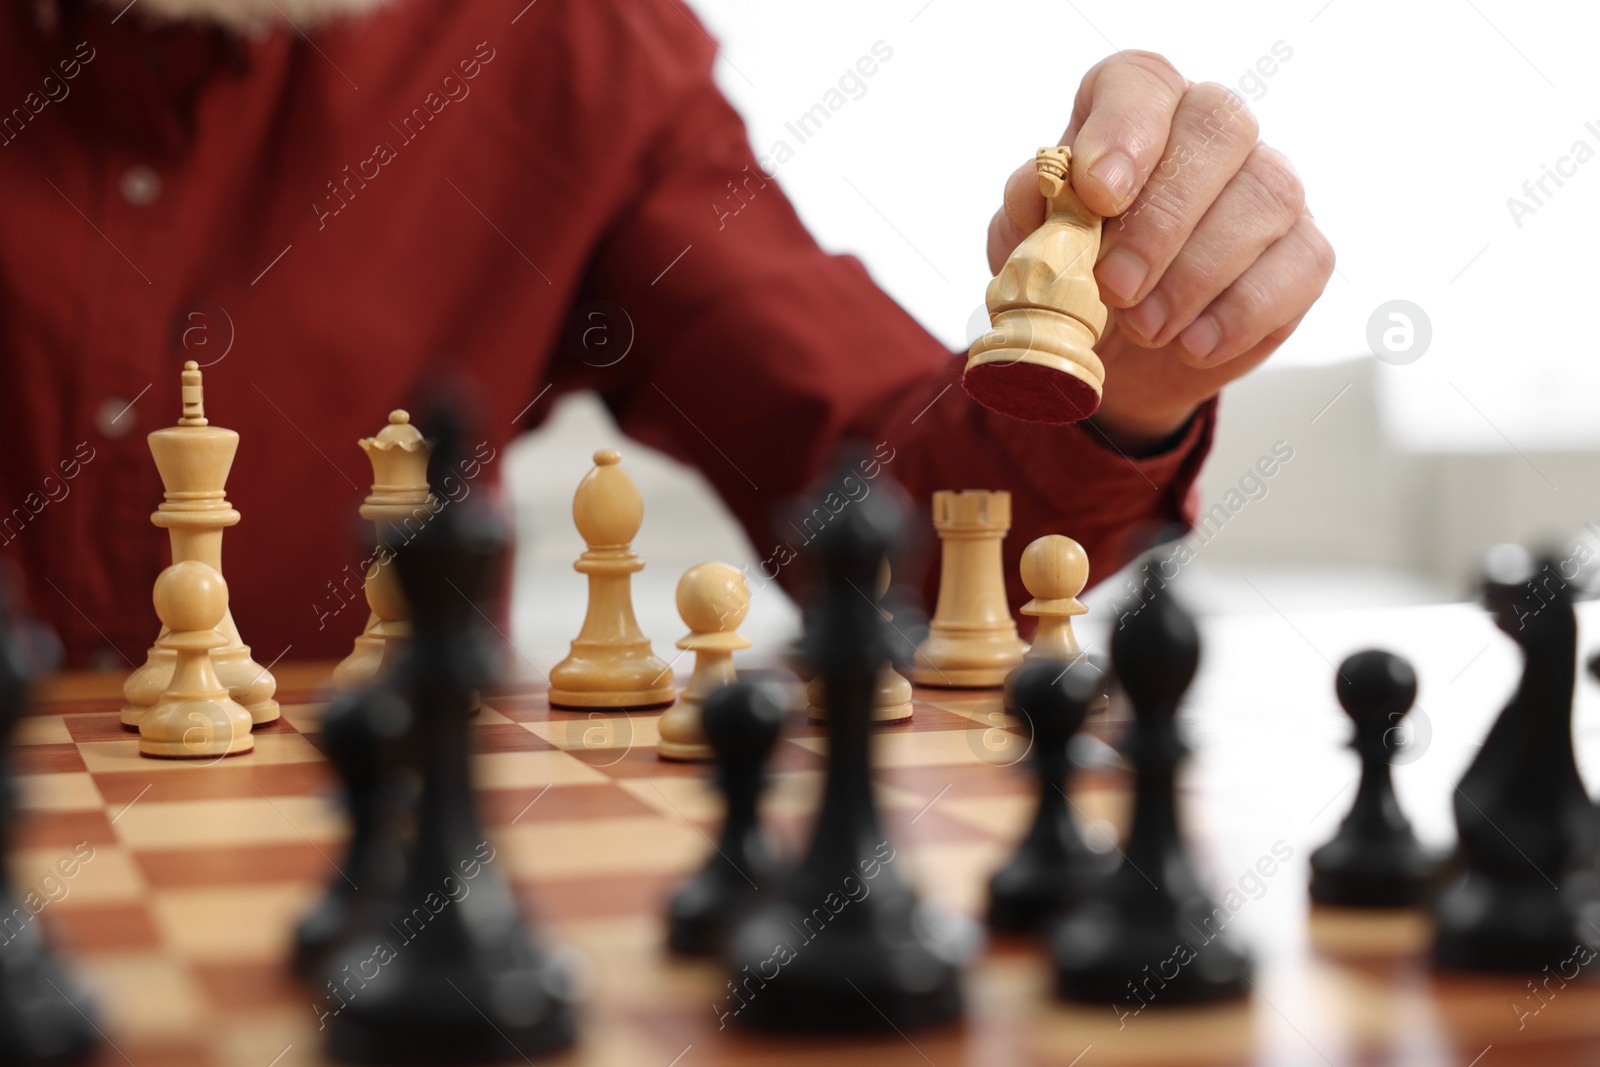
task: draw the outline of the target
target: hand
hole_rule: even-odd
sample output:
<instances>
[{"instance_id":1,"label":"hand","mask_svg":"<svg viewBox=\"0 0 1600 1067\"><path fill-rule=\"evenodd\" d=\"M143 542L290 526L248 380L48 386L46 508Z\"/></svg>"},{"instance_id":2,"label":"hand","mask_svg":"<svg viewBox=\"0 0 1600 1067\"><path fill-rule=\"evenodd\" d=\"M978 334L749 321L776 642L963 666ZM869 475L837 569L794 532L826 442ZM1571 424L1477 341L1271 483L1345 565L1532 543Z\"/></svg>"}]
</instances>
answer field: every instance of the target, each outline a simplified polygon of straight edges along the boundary
<instances>
[{"instance_id":1,"label":"hand","mask_svg":"<svg viewBox=\"0 0 1600 1067\"><path fill-rule=\"evenodd\" d=\"M1334 252L1305 207L1303 186L1286 157L1258 141L1258 125L1240 96L1218 83L1190 83L1163 57L1145 52L1121 52L1100 62L1084 76L1062 144L1072 147L1071 185L1089 208L1106 217L1096 274L1103 300L1112 311L1097 351L1107 368L1103 402L1093 421L1119 448L1149 449L1181 428L1201 402L1266 359L1291 334L1324 288L1334 268ZM1021 240L1044 221L1045 209L1031 160L1012 173L987 237L990 266L996 274Z\"/></svg>"}]
</instances>

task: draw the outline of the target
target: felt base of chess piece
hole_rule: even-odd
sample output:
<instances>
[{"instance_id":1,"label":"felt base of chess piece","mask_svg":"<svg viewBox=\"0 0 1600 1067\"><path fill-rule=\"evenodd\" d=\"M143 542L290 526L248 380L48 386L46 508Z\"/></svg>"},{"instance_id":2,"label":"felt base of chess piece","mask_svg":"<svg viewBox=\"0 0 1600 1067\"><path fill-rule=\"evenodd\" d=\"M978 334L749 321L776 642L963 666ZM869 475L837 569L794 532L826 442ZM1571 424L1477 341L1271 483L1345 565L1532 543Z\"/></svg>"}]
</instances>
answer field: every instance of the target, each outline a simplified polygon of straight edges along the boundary
<instances>
[{"instance_id":1,"label":"felt base of chess piece","mask_svg":"<svg viewBox=\"0 0 1600 1067\"><path fill-rule=\"evenodd\" d=\"M1086 660L1075 665L1041 660L1023 664L1010 678L1011 715L1021 722L1030 739L1032 766L1040 789L1033 822L1011 859L991 876L987 920L995 929L1022 931L1038 928L1065 908L1080 901L1115 869L1117 856L1094 852L1084 841L1072 819L1067 791L1071 763L1068 746L1093 706L1105 700L1105 676Z\"/></svg>"},{"instance_id":2,"label":"felt base of chess piece","mask_svg":"<svg viewBox=\"0 0 1600 1067\"><path fill-rule=\"evenodd\" d=\"M86 1062L99 1050L100 1040L92 1020L95 1013L91 1004L62 973L46 949L32 921L0 949L0 1063L22 1067L55 1067ZM5 915L28 913L16 899L0 899Z\"/></svg>"},{"instance_id":3,"label":"felt base of chess piece","mask_svg":"<svg viewBox=\"0 0 1600 1067\"><path fill-rule=\"evenodd\" d=\"M1472 971L1536 972L1569 956L1575 946L1592 938L1581 930L1575 901L1530 870L1532 877L1514 881L1495 879L1478 872L1468 872L1441 895L1434 909L1436 930L1433 952L1434 963L1441 968Z\"/></svg>"},{"instance_id":4,"label":"felt base of chess piece","mask_svg":"<svg viewBox=\"0 0 1600 1067\"><path fill-rule=\"evenodd\" d=\"M871 718L873 722L882 725L899 723L909 721L914 713L912 684L893 667L886 667L879 673L872 697ZM822 680L819 676L807 684L807 717L810 722L827 722L826 694Z\"/></svg>"},{"instance_id":5,"label":"felt base of chess piece","mask_svg":"<svg viewBox=\"0 0 1600 1067\"><path fill-rule=\"evenodd\" d=\"M668 904L668 948L679 955L712 954L721 948L727 931L739 920L745 907L765 885L770 891L777 876L777 856L762 831L756 806L764 783L764 767L779 733L785 709L781 696L769 686L737 681L708 696L701 721L708 741L718 760L718 786L724 797L726 812L720 839L703 868L676 889Z\"/></svg>"},{"instance_id":6,"label":"felt base of chess piece","mask_svg":"<svg viewBox=\"0 0 1600 1067\"><path fill-rule=\"evenodd\" d=\"M996 350L997 361L969 366L962 379L963 388L969 396L985 407L1020 421L1056 425L1066 425L1086 419L1099 408L1104 380L1094 381L1084 365L1066 361L1043 364L1012 349Z\"/></svg>"}]
</instances>

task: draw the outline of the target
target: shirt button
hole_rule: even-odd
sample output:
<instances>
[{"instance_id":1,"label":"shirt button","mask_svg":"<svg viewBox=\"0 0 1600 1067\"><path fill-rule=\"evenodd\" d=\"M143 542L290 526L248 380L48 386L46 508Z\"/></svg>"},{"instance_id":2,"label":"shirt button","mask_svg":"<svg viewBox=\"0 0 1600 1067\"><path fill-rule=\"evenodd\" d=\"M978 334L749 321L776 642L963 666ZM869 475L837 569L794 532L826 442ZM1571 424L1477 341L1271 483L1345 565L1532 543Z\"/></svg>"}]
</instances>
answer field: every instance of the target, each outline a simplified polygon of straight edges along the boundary
<instances>
[{"instance_id":1,"label":"shirt button","mask_svg":"<svg viewBox=\"0 0 1600 1067\"><path fill-rule=\"evenodd\" d=\"M152 168L142 165L132 165L123 172L120 181L120 190L125 200L133 206L147 207L155 203L160 196L162 184L160 177Z\"/></svg>"},{"instance_id":2,"label":"shirt button","mask_svg":"<svg viewBox=\"0 0 1600 1067\"><path fill-rule=\"evenodd\" d=\"M133 431L136 419L131 402L119 397L111 397L102 402L95 414L94 421L96 428L103 437L113 440L120 440Z\"/></svg>"}]
</instances>

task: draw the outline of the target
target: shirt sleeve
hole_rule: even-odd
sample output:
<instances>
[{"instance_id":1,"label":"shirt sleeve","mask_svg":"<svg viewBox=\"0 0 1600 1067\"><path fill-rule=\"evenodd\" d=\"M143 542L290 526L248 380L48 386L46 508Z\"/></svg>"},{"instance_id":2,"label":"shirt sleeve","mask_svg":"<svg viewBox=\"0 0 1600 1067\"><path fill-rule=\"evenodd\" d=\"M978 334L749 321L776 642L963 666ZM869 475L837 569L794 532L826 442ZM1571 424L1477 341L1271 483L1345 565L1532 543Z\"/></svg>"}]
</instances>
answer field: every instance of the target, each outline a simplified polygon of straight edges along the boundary
<instances>
[{"instance_id":1,"label":"shirt sleeve","mask_svg":"<svg viewBox=\"0 0 1600 1067\"><path fill-rule=\"evenodd\" d=\"M598 388L625 433L696 467L708 477L765 560L786 538L773 521L779 507L819 478L844 442L863 442L885 460L882 468L908 491L925 522L932 492L939 489L1002 489L1012 491L1013 528L1005 544L1012 607L1026 599L1016 573L1017 558L1031 539L1062 532L1085 545L1095 579L1112 574L1163 531L1193 521L1192 486L1211 439L1215 404L1206 404L1173 444L1157 455L1132 459L1088 428L1031 425L994 414L968 398L959 385L964 358L947 350L878 287L855 257L826 254L806 231L779 187L773 160L758 165L741 121L710 79L711 47L698 48L700 68L636 160L643 177L598 249L581 298L611 302L627 314L634 342L624 359L575 383ZM780 569L779 581L793 582L793 567Z\"/></svg>"}]
</instances>

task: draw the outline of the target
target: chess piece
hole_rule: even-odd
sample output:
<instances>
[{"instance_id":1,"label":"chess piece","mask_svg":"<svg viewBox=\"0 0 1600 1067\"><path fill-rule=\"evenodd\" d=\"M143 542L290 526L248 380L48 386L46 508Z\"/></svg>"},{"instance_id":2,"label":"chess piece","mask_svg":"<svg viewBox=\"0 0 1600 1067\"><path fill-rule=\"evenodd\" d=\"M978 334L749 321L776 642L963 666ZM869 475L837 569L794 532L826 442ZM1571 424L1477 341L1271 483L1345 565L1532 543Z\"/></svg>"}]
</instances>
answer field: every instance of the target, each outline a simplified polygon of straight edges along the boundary
<instances>
[{"instance_id":1,"label":"chess piece","mask_svg":"<svg viewBox=\"0 0 1600 1067\"><path fill-rule=\"evenodd\" d=\"M81 991L65 976L43 938L35 909L25 903L34 893L18 894L10 873L16 818L17 789L12 762L15 729L26 710L35 676L53 665L42 661L59 649L51 635L24 617L8 573L0 567L0 859L0 915L5 915L4 940L0 947L0 1063L17 1067L49 1067L85 1062L100 1048L95 1009Z\"/></svg>"},{"instance_id":2,"label":"chess piece","mask_svg":"<svg viewBox=\"0 0 1600 1067\"><path fill-rule=\"evenodd\" d=\"M482 600L496 585L505 550L505 531L482 496L474 494L446 507L403 545L392 531L388 543L412 617L414 637L406 646L396 689L414 720L410 743L423 780L399 886L372 938L358 940L334 959L334 974L358 976L361 985L327 1021L329 1057L342 1062L425 1063L499 1062L511 1055L529 1060L566 1046L574 1039L573 989L565 970L522 921L495 851L483 834L472 790L470 694L489 680L494 668ZM430 423L436 469L452 469L460 458L460 433L447 410Z\"/></svg>"},{"instance_id":3,"label":"chess piece","mask_svg":"<svg viewBox=\"0 0 1600 1067\"><path fill-rule=\"evenodd\" d=\"M340 695L322 716L321 747L339 778L351 839L322 899L296 928L291 969L300 978L313 979L334 955L375 923L384 905L391 901L404 866L401 840L411 783L401 746L413 723L409 705L402 697L400 680L388 676L360 691Z\"/></svg>"},{"instance_id":4,"label":"chess piece","mask_svg":"<svg viewBox=\"0 0 1600 1067\"><path fill-rule=\"evenodd\" d=\"M1416 675L1407 661L1386 651L1357 652L1339 665L1335 689L1341 705L1356 727L1351 744L1362 762L1356 799L1334 838L1310 855L1310 892L1314 903L1359 907L1400 907L1422 903L1433 890L1439 860L1422 847L1400 809L1391 778L1391 736L1416 699Z\"/></svg>"},{"instance_id":5,"label":"chess piece","mask_svg":"<svg viewBox=\"0 0 1600 1067\"><path fill-rule=\"evenodd\" d=\"M154 706L141 716L139 751L142 756L177 759L212 758L249 752L254 746L250 713L232 697L216 670L212 651L228 643L220 628L227 605L227 586L221 574L203 562L189 559L166 568L157 579L152 597L164 630L156 645L174 656L174 669L169 683Z\"/></svg>"},{"instance_id":6,"label":"chess piece","mask_svg":"<svg viewBox=\"0 0 1600 1067\"><path fill-rule=\"evenodd\" d=\"M1577 661L1577 626L1570 583L1548 579L1562 564L1557 560L1536 561L1517 546L1502 546L1489 554L1484 567L1483 597L1499 628L1521 646L1525 659L1520 685L1487 734L1480 751L1461 778L1453 797L1461 875L1435 903L1436 933L1432 956L1437 964L1450 969L1535 971L1566 958L1576 945L1590 939L1581 931L1568 880L1580 863L1593 854L1593 812L1576 767L1572 736L1572 703Z\"/></svg>"},{"instance_id":7,"label":"chess piece","mask_svg":"<svg viewBox=\"0 0 1600 1067\"><path fill-rule=\"evenodd\" d=\"M1085 206L1071 187L1069 177L1071 153L1067 147L1047 147L1038 150L1035 163L1039 190L1049 203L1045 222L1021 242L986 289L986 302L993 326L971 346L962 384L969 395L991 410L1023 421L1064 424L1087 418L1099 407L1105 371L1095 349L1108 319L1093 272L1099 253L1102 220Z\"/></svg>"},{"instance_id":8,"label":"chess piece","mask_svg":"<svg viewBox=\"0 0 1600 1067\"><path fill-rule=\"evenodd\" d=\"M1019 569L1023 584L1032 598L1019 609L1020 613L1037 617L1038 621L1033 641L1023 659L1024 664L1037 661L1074 662L1084 655L1072 629L1072 618L1086 613L1089 609L1077 598L1087 583L1089 574L1087 554L1076 541L1061 535L1046 535L1030 543L1022 554ZM1006 707L1011 708L1011 688L1020 667L1011 672L1006 681ZM1108 702L1103 691L1095 700L1090 712L1104 711Z\"/></svg>"},{"instance_id":9,"label":"chess piece","mask_svg":"<svg viewBox=\"0 0 1600 1067\"><path fill-rule=\"evenodd\" d=\"M908 721L912 718L914 709L912 684L895 667L892 662L886 662L879 674L872 695L870 713L873 722L879 724L893 724ZM823 722L827 719L826 689L823 679L817 674L807 685L807 716L810 721ZM890 584L892 574L886 562L880 571L876 594L877 602L886 622L892 621L892 616L881 606Z\"/></svg>"},{"instance_id":10,"label":"chess piece","mask_svg":"<svg viewBox=\"0 0 1600 1067\"><path fill-rule=\"evenodd\" d=\"M223 529L238 523L241 517L225 498L225 486L238 445L238 432L210 425L204 413L202 373L194 361L188 361L181 374L182 414L177 425L157 430L148 435L148 443L165 487L165 498L151 518L152 523L169 531L172 562L199 561L220 572ZM217 675L235 700L247 709L254 725L278 720L281 711L274 695L277 683L269 671L254 661L225 602L218 632L225 638L210 655ZM158 639L145 661L125 682L121 722L135 728L168 686L174 669L174 658Z\"/></svg>"},{"instance_id":11,"label":"chess piece","mask_svg":"<svg viewBox=\"0 0 1600 1067\"><path fill-rule=\"evenodd\" d=\"M402 408L390 412L387 426L376 435L357 441L371 463L374 475L372 490L359 511L362 518L375 524L378 537L376 544L385 544L387 528L404 529L409 538L441 506L430 493L426 470L431 447ZM333 669L334 687L346 692L360 689L399 659L399 652L410 633L409 614L388 554L380 548L366 571L364 589L371 613L362 634L356 638L352 652Z\"/></svg>"},{"instance_id":12,"label":"chess piece","mask_svg":"<svg viewBox=\"0 0 1600 1067\"><path fill-rule=\"evenodd\" d=\"M595 467L583 478L574 500L574 520L588 547L574 567L588 576L589 596L586 618L568 656L550 672L549 706L570 711L594 708L639 709L666 707L677 697L669 666L654 655L635 618L631 597L631 575L644 566L630 546L643 520L643 503L636 486L619 465L621 456L614 450L601 450L594 455Z\"/></svg>"},{"instance_id":13,"label":"chess piece","mask_svg":"<svg viewBox=\"0 0 1600 1067\"><path fill-rule=\"evenodd\" d=\"M1037 928L1065 907L1080 900L1113 869L1115 858L1090 850L1080 834L1069 811L1070 742L1094 705L1103 701L1107 679L1093 663L1081 657L1075 662L1037 659L1024 664L1014 674L1012 714L1026 726L1031 745L1031 763L1038 780L1039 798L1032 824L1012 858L994 874L989 885L988 922L996 928L1017 932Z\"/></svg>"},{"instance_id":14,"label":"chess piece","mask_svg":"<svg viewBox=\"0 0 1600 1067\"><path fill-rule=\"evenodd\" d=\"M941 542L940 588L929 634L917 650L910 680L926 687L1002 687L1006 675L1020 662L1027 646L1019 639L1006 597L1001 544L1011 522L1011 498L1008 491L935 491L932 504L934 525Z\"/></svg>"},{"instance_id":15,"label":"chess piece","mask_svg":"<svg viewBox=\"0 0 1600 1067\"><path fill-rule=\"evenodd\" d=\"M871 694L890 647L883 618L862 590L870 586L899 531L900 514L890 485L876 489L837 515L816 539L824 581L808 621L808 658L824 677L829 711L827 765L822 804L804 860L775 897L755 906L729 937L730 993L715 1010L721 1019L768 1030L901 1032L955 1020L962 1011L961 968L978 943L974 927L920 903L901 873L902 866L879 821L871 777Z\"/></svg>"},{"instance_id":16,"label":"chess piece","mask_svg":"<svg viewBox=\"0 0 1600 1067\"><path fill-rule=\"evenodd\" d=\"M677 642L677 648L695 651L694 674L674 705L664 712L659 721L658 755L664 759L683 761L708 761L716 756L701 727L702 706L711 693L735 680L733 652L750 647L751 642L736 631L748 612L750 593L740 570L723 563L704 563L688 569L679 580L676 597L678 611L691 632Z\"/></svg>"},{"instance_id":17,"label":"chess piece","mask_svg":"<svg viewBox=\"0 0 1600 1067\"><path fill-rule=\"evenodd\" d=\"M1113 672L1133 707L1133 721L1121 748L1136 777L1132 825L1115 870L1053 928L1051 938L1058 994L1069 1000L1118 1004L1156 973L1156 987L1147 991L1163 1004L1195 1003L1241 996L1249 989L1250 961L1225 928L1229 913L1207 898L1184 848L1175 795L1175 777L1186 749L1174 723L1177 708L1197 669L1200 643L1195 621L1158 579L1159 562L1153 554L1143 562L1143 588L1157 592L1123 616L1111 642Z\"/></svg>"},{"instance_id":18,"label":"chess piece","mask_svg":"<svg viewBox=\"0 0 1600 1067\"><path fill-rule=\"evenodd\" d=\"M733 682L707 696L702 716L704 735L717 758L717 785L725 800L725 815L720 839L702 869L675 891L668 905L668 946L675 954L702 955L719 951L727 931L741 916L743 908L764 886L770 891L777 867L776 854L760 828L757 805L765 780L764 768L780 730L784 712L781 694L758 682Z\"/></svg>"}]
</instances>

